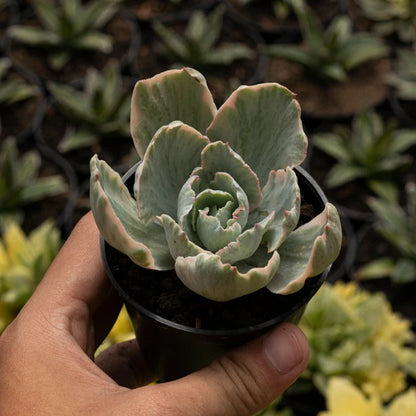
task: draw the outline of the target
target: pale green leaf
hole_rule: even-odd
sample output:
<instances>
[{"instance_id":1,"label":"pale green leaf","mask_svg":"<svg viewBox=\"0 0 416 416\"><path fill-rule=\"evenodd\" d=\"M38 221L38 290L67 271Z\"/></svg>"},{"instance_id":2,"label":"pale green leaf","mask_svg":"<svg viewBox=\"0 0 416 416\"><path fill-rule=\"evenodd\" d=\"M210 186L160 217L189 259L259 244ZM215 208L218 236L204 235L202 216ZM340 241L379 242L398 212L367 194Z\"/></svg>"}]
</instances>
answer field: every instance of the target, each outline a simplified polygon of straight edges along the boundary
<instances>
[{"instance_id":1,"label":"pale green leaf","mask_svg":"<svg viewBox=\"0 0 416 416\"><path fill-rule=\"evenodd\" d=\"M235 241L231 242L226 246L215 253L220 256L222 262L225 263L235 264L239 261L243 261L248 259L255 254L263 240L265 234L271 227L275 216L274 211L264 219L256 224L251 228L247 229L239 235Z\"/></svg>"},{"instance_id":2,"label":"pale green leaf","mask_svg":"<svg viewBox=\"0 0 416 416\"><path fill-rule=\"evenodd\" d=\"M170 254L163 227L159 223L153 222L145 224L140 220L136 202L131 196L129 191L122 181L121 177L95 155L90 162L91 177L90 182L90 197L91 207L95 220L100 231L107 243L119 251L127 255L135 263L142 267L159 270L173 269L173 260Z\"/></svg>"},{"instance_id":3,"label":"pale green leaf","mask_svg":"<svg viewBox=\"0 0 416 416\"><path fill-rule=\"evenodd\" d=\"M193 128L180 122L173 122L167 126L162 127L151 141L143 159L143 163L138 174L135 187L137 194L139 211L141 219L146 222L156 216L163 214L176 218L177 212L177 202L180 191L194 169L200 165L201 152L208 143L208 139Z\"/></svg>"},{"instance_id":4,"label":"pale green leaf","mask_svg":"<svg viewBox=\"0 0 416 416\"><path fill-rule=\"evenodd\" d=\"M298 165L303 161L306 155L307 139L302 127L300 116L300 107L293 94L286 88L274 83L266 83L253 86L243 86L237 89L226 101L219 110L207 131L208 138L215 140L220 140L228 142L233 150L238 153L256 174L262 187L266 182L270 171Z\"/></svg>"},{"instance_id":5,"label":"pale green leaf","mask_svg":"<svg viewBox=\"0 0 416 416\"><path fill-rule=\"evenodd\" d=\"M320 274L336 259L340 251L342 238L342 229L340 219L336 208L331 204L327 203L323 212L309 222L303 225L291 233L278 250L281 258L281 263L278 271L268 286L269 290L274 293L285 294L294 293L302 288L307 278Z\"/></svg>"},{"instance_id":6,"label":"pale green leaf","mask_svg":"<svg viewBox=\"0 0 416 416\"><path fill-rule=\"evenodd\" d=\"M139 81L135 86L132 99L131 118L131 131L136 149L140 157L144 156L145 151L153 136L159 128L175 120L179 120L203 133L211 122L216 111L212 96L206 85L206 81L199 72L189 69L170 70L148 79Z\"/></svg>"},{"instance_id":7,"label":"pale green leaf","mask_svg":"<svg viewBox=\"0 0 416 416\"><path fill-rule=\"evenodd\" d=\"M262 191L263 198L261 203L257 210L275 213L273 221L266 236L269 251L276 250L295 228L298 222L300 214L300 191L295 173L292 169L288 168L285 170L271 171L267 182Z\"/></svg>"},{"instance_id":8,"label":"pale green leaf","mask_svg":"<svg viewBox=\"0 0 416 416\"><path fill-rule=\"evenodd\" d=\"M178 257L184 257L195 256L203 252L208 253L208 252L198 245L192 242L189 237L184 231L179 224L176 223L172 218L165 214L164 214L159 217L158 218L163 228L165 233L166 239L172 258L175 259Z\"/></svg>"},{"instance_id":9,"label":"pale green leaf","mask_svg":"<svg viewBox=\"0 0 416 416\"><path fill-rule=\"evenodd\" d=\"M250 204L250 211L257 207L261 200L261 192L258 178L249 165L226 143L219 141L207 145L204 149L201 156L202 160L202 169L207 178L208 179L213 178L216 172L228 172L232 177L244 191Z\"/></svg>"},{"instance_id":10,"label":"pale green leaf","mask_svg":"<svg viewBox=\"0 0 416 416\"><path fill-rule=\"evenodd\" d=\"M217 301L227 301L256 291L265 286L270 280L276 272L279 266L279 256L277 252L274 252L266 267L253 268L245 273L240 273L237 267L222 263L220 257L216 255L208 253L201 253L192 257L177 257L175 264L175 271L182 282L191 290L209 299Z\"/></svg>"}]
</instances>

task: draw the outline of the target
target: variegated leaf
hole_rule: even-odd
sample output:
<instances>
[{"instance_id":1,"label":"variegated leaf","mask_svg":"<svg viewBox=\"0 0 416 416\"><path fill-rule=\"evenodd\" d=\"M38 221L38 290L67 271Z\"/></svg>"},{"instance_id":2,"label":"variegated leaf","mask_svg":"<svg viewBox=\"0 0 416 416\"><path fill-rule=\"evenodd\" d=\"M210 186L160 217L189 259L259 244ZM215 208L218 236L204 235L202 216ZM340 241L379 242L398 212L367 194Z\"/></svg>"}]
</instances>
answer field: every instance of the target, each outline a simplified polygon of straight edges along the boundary
<instances>
[{"instance_id":1,"label":"variegated leaf","mask_svg":"<svg viewBox=\"0 0 416 416\"><path fill-rule=\"evenodd\" d=\"M90 191L91 208L98 227L105 240L113 247L128 256L135 263L142 267L160 270L173 269L173 259L170 253L166 239L164 230L161 225L153 222L146 224L140 221L136 202L131 196L129 191L122 181L121 177L104 162L95 155L91 160L90 165L91 172Z\"/></svg>"}]
</instances>

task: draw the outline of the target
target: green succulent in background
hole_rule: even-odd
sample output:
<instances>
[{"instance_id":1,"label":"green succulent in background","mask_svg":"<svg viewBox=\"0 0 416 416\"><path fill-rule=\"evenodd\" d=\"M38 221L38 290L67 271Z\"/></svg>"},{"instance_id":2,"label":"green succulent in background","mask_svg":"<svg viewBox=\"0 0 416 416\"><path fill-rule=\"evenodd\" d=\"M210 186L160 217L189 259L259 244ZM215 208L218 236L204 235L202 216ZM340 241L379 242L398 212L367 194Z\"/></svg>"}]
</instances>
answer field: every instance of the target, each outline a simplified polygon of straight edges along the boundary
<instances>
[{"instance_id":1,"label":"green succulent in background","mask_svg":"<svg viewBox=\"0 0 416 416\"><path fill-rule=\"evenodd\" d=\"M21 219L22 215L21 210L23 206L40 200L46 197L56 195L65 192L68 187L61 176L56 175L44 177L39 177L39 171L41 163L41 159L39 155L36 151L29 151L20 156L14 137L10 137L5 139L0 148L0 224L6 222L11 219Z\"/></svg>"},{"instance_id":2,"label":"green succulent in background","mask_svg":"<svg viewBox=\"0 0 416 416\"><path fill-rule=\"evenodd\" d=\"M414 42L416 39L416 2L413 0L359 0L358 3L362 9L366 17L376 22L375 30L382 35L389 35L396 33L401 41L406 42Z\"/></svg>"},{"instance_id":3,"label":"green succulent in background","mask_svg":"<svg viewBox=\"0 0 416 416\"><path fill-rule=\"evenodd\" d=\"M22 25L17 25L10 28L10 36L15 40L33 47L45 49L48 53L50 66L55 70L60 70L68 63L73 55L82 51L99 51L108 54L112 49L112 38L100 31L117 12L117 4L122 0L93 0L85 4L78 0L61 0L57 2L50 0L34 0L32 3L42 27L34 27Z\"/></svg>"},{"instance_id":4,"label":"green succulent in background","mask_svg":"<svg viewBox=\"0 0 416 416\"><path fill-rule=\"evenodd\" d=\"M153 29L160 39L163 45L162 54L181 66L185 65L200 68L208 66L229 65L239 59L251 59L254 55L254 51L247 46L241 43L219 43L222 29L225 10L224 6L219 6L207 15L202 11L197 11L193 12L187 25L183 36L179 34L174 30L161 23L156 21L153 25Z\"/></svg>"},{"instance_id":5,"label":"green succulent in background","mask_svg":"<svg viewBox=\"0 0 416 416\"><path fill-rule=\"evenodd\" d=\"M361 267L357 272L357 277L364 280L387 277L391 278L393 282L401 284L411 282L416 280L416 183L408 183L406 187L407 201L407 207L402 207L399 202L399 193L397 189L389 195L384 194L383 196L370 198L368 203L371 208L376 214L377 220L375 227L379 234L395 249L396 255L391 257L381 257Z\"/></svg>"},{"instance_id":6,"label":"green succulent in background","mask_svg":"<svg viewBox=\"0 0 416 416\"><path fill-rule=\"evenodd\" d=\"M40 93L38 88L28 83L21 79L8 79L7 76L12 66L12 63L9 58L5 57L0 58L0 106L7 106L19 102L23 101Z\"/></svg>"},{"instance_id":7,"label":"green succulent in background","mask_svg":"<svg viewBox=\"0 0 416 416\"><path fill-rule=\"evenodd\" d=\"M189 289L211 300L227 301L266 287L273 293L290 294L302 289L307 278L321 274L335 259L340 251L342 232L337 209L330 203L310 221L297 227L300 214L300 191L294 167L301 163L306 155L307 139L302 127L299 105L290 91L275 82L237 88L218 110L202 74L190 68L179 70L169 70L136 84L132 97L131 132L136 149L143 162L137 167L133 197L117 172L95 155L91 160L90 201L95 220L105 240L139 266L156 270L175 270L178 277Z\"/></svg>"},{"instance_id":8,"label":"green succulent in background","mask_svg":"<svg viewBox=\"0 0 416 416\"><path fill-rule=\"evenodd\" d=\"M389 50L382 40L373 34L365 33L354 33L352 23L348 16L341 15L334 18L326 29L313 13L302 0L291 0L292 4L302 31L303 41L300 45L278 44L268 46L264 49L271 56L284 59L302 66L306 75L320 82L342 82L347 80L350 72L360 65L374 59L387 56Z\"/></svg>"},{"instance_id":9,"label":"green succulent in background","mask_svg":"<svg viewBox=\"0 0 416 416\"><path fill-rule=\"evenodd\" d=\"M407 100L416 100L416 49L410 50L401 49L397 53L397 58L395 62L395 66L389 80L390 84L396 89L397 95L400 99Z\"/></svg>"},{"instance_id":10,"label":"green succulent in background","mask_svg":"<svg viewBox=\"0 0 416 416\"><path fill-rule=\"evenodd\" d=\"M325 284L310 301L299 325L308 338L311 350L311 356L307 369L301 378L312 382L325 395L328 380L334 376L346 377L367 394L379 396L382 401L386 402L406 388L406 375L416 377L416 351L415 336L411 329L411 322L394 313L383 294L364 291L354 282L346 283L338 282L333 285Z\"/></svg>"},{"instance_id":11,"label":"green succulent in background","mask_svg":"<svg viewBox=\"0 0 416 416\"><path fill-rule=\"evenodd\" d=\"M410 155L403 153L416 143L416 129L398 129L394 120L384 124L382 117L373 110L367 109L358 114L353 121L352 130L344 126L336 126L332 132L316 134L313 138L314 145L321 150L337 160L336 165L327 173L326 186L331 187L336 187L358 179L366 179L371 186L374 181L380 180L383 175L391 173L409 164L412 159Z\"/></svg>"},{"instance_id":12,"label":"green succulent in background","mask_svg":"<svg viewBox=\"0 0 416 416\"><path fill-rule=\"evenodd\" d=\"M53 221L48 220L32 231L27 237L17 223L11 223L6 226L0 240L0 333L21 308L31 295L59 250L61 246L61 238L59 230L55 227Z\"/></svg>"},{"instance_id":13,"label":"green succulent in background","mask_svg":"<svg viewBox=\"0 0 416 416\"><path fill-rule=\"evenodd\" d=\"M75 124L67 129L64 137L58 146L59 151L64 152L93 145L107 138L113 139L130 137L129 121L131 96L124 86L118 63L110 60L102 72L92 67L87 71L83 90L81 91L71 86L52 82L48 82L48 88L63 113Z\"/></svg>"}]
</instances>

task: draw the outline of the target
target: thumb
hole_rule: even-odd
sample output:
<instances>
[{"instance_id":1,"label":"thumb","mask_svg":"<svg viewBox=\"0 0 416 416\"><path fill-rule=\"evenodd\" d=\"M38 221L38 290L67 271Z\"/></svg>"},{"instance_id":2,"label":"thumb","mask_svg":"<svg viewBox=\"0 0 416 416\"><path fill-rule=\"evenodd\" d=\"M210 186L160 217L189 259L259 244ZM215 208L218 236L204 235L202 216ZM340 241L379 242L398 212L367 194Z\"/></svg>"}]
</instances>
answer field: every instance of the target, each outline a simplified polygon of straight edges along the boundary
<instances>
[{"instance_id":1,"label":"thumb","mask_svg":"<svg viewBox=\"0 0 416 416\"><path fill-rule=\"evenodd\" d=\"M284 323L275 328L271 333L224 355L215 361L208 367L176 381L152 386L151 401L146 401L151 407L155 402L163 403L164 414L187 416L195 415L206 416L251 416L265 407L280 395L296 380L306 367L309 357L309 347L305 336L298 327L292 324ZM133 401L139 400L143 406L145 391L140 389L130 393L136 392L136 396Z\"/></svg>"}]
</instances>

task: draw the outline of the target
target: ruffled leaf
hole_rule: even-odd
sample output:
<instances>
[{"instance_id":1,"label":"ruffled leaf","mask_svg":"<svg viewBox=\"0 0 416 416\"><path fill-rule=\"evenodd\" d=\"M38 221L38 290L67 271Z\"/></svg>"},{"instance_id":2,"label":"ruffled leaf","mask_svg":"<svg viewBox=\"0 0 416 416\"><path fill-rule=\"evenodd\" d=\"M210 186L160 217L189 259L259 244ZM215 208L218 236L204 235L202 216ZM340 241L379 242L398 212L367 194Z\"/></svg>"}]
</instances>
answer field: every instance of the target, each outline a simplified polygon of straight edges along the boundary
<instances>
[{"instance_id":1,"label":"ruffled leaf","mask_svg":"<svg viewBox=\"0 0 416 416\"><path fill-rule=\"evenodd\" d=\"M213 180L209 184L211 188L225 191L226 192L233 196L235 202L237 207L228 218L227 222L232 220L233 222L237 221L243 229L246 225L249 213L249 209L250 207L248 197L243 189L235 180L230 174L223 172L217 172L215 175ZM224 213L225 207L218 210L217 217L220 217Z\"/></svg>"},{"instance_id":2,"label":"ruffled leaf","mask_svg":"<svg viewBox=\"0 0 416 416\"><path fill-rule=\"evenodd\" d=\"M324 211L309 222L303 225L291 233L290 235L279 248L279 253L281 257L281 263L278 271L267 287L272 293L287 294L294 293L302 288L307 278L320 274L335 260L339 253L341 247L342 231L341 224L337 210L332 204L327 203Z\"/></svg>"},{"instance_id":3,"label":"ruffled leaf","mask_svg":"<svg viewBox=\"0 0 416 416\"><path fill-rule=\"evenodd\" d=\"M90 191L91 208L98 227L105 240L113 247L128 256L135 263L142 267L160 270L172 269L174 264L173 259L170 254L164 230L159 224L153 222L146 224L140 221L136 202L131 196L129 191L122 181L121 177L95 155L91 160L90 165L91 172Z\"/></svg>"},{"instance_id":4,"label":"ruffled leaf","mask_svg":"<svg viewBox=\"0 0 416 416\"><path fill-rule=\"evenodd\" d=\"M202 253L192 257L177 257L175 264L175 271L182 282L191 290L209 299L216 301L226 301L249 294L264 287L272 278L276 272L279 266L279 255L275 251L265 267L252 268L245 273L241 273L236 266L222 263L219 256L209 253Z\"/></svg>"},{"instance_id":5,"label":"ruffled leaf","mask_svg":"<svg viewBox=\"0 0 416 416\"><path fill-rule=\"evenodd\" d=\"M228 144L219 141L214 143L210 143L203 151L201 156L202 160L202 168L207 178L212 178L216 172L224 172L229 173L236 182L242 187L248 198L250 205L250 210L252 210L260 204L261 196L261 191L258 178L252 170L237 153L232 150Z\"/></svg>"},{"instance_id":6,"label":"ruffled leaf","mask_svg":"<svg viewBox=\"0 0 416 416\"><path fill-rule=\"evenodd\" d=\"M176 121L160 129L151 141L145 154L141 168L137 176L135 185L140 217L145 222L149 221L154 217L164 213L176 219L177 211L177 199L182 187L192 173L195 167L200 165L201 152L208 143L208 139L193 128L180 122Z\"/></svg>"},{"instance_id":7,"label":"ruffled leaf","mask_svg":"<svg viewBox=\"0 0 416 416\"><path fill-rule=\"evenodd\" d=\"M269 251L276 250L295 228L298 222L300 214L300 191L295 173L292 169L288 168L289 169L270 172L268 181L262 191L263 199L257 211L275 212L274 220L266 236Z\"/></svg>"},{"instance_id":8,"label":"ruffled leaf","mask_svg":"<svg viewBox=\"0 0 416 416\"><path fill-rule=\"evenodd\" d=\"M195 256L201 253L209 253L198 245L193 243L188 237L182 228L169 216L164 214L159 217L158 218L165 232L166 239L170 250L171 256L175 259L179 256L187 257L190 256Z\"/></svg>"},{"instance_id":9,"label":"ruffled leaf","mask_svg":"<svg viewBox=\"0 0 416 416\"><path fill-rule=\"evenodd\" d=\"M273 212L260 222L255 224L252 228L246 230L237 237L236 241L230 242L227 246L216 252L221 258L222 262L227 263L234 264L239 261L249 258L256 252L263 240L264 235L270 228L274 221L275 213Z\"/></svg>"},{"instance_id":10,"label":"ruffled leaf","mask_svg":"<svg viewBox=\"0 0 416 416\"><path fill-rule=\"evenodd\" d=\"M137 151L140 157L144 156L146 149L152 138L159 128L177 119L203 133L211 122L216 112L216 108L211 94L202 75L193 69L186 68L179 70L172 70L166 71L151 78L139 81L135 86L132 97L131 116L130 124L132 137Z\"/></svg>"},{"instance_id":11,"label":"ruffled leaf","mask_svg":"<svg viewBox=\"0 0 416 416\"><path fill-rule=\"evenodd\" d=\"M185 183L182 188L179 194L178 199L177 216L178 222L181 227L192 241L200 246L202 244L197 236L192 224L192 210L194 206L196 200L196 196L199 191L200 178L196 175L192 175Z\"/></svg>"},{"instance_id":12,"label":"ruffled leaf","mask_svg":"<svg viewBox=\"0 0 416 416\"><path fill-rule=\"evenodd\" d=\"M298 165L305 159L307 147L307 139L302 127L299 104L294 98L294 94L284 87L275 83L267 83L254 86L243 86L237 89L227 100L218 111L206 134L210 139L227 141L233 150L238 153L256 174L262 186L266 183L270 171Z\"/></svg>"}]
</instances>

